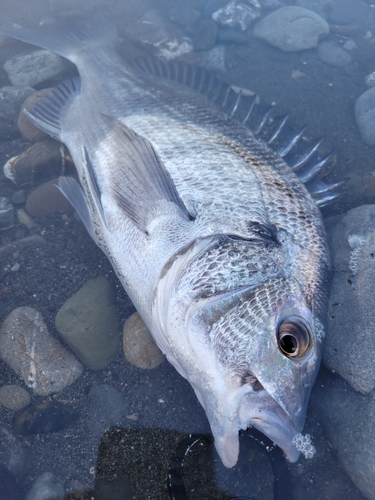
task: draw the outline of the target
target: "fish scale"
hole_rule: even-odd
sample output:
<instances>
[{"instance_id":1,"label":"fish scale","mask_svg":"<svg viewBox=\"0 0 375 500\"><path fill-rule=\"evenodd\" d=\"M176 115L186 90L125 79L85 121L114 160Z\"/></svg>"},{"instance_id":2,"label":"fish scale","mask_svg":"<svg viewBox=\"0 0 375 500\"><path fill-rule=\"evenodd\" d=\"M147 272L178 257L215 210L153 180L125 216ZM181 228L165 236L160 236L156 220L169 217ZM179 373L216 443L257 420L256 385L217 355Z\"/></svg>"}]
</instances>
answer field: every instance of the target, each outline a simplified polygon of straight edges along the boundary
<instances>
[{"instance_id":1,"label":"fish scale","mask_svg":"<svg viewBox=\"0 0 375 500\"><path fill-rule=\"evenodd\" d=\"M138 70L122 61L116 50L117 33L113 23L103 16L93 15L89 19L68 22L65 26L44 26L39 30L5 27L3 33L56 52L76 64L81 79L63 83L37 104L28 116L35 125L67 145L77 168L81 185L69 178L59 179L60 188L73 205L93 239L108 256L119 278L159 346L179 373L189 381L208 417L218 453L224 465L230 468L236 464L239 452L239 430L254 426L282 448L289 460L295 461L309 439L301 437L309 395L318 370L321 355L330 261L320 212L306 189L284 160L253 135L249 129L209 102L207 98L181 84ZM237 100L229 115L237 114Z\"/></svg>"}]
</instances>

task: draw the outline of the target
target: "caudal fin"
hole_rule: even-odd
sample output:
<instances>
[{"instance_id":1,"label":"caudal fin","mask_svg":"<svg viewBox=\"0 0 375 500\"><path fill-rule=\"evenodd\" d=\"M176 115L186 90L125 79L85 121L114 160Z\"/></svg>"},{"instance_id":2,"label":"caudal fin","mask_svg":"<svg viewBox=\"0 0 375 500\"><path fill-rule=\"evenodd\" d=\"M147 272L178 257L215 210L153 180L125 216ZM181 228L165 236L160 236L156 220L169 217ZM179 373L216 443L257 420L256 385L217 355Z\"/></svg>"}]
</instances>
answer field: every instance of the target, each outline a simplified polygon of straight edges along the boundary
<instances>
[{"instance_id":1,"label":"caudal fin","mask_svg":"<svg viewBox=\"0 0 375 500\"><path fill-rule=\"evenodd\" d=\"M70 19L57 26L53 25L44 25L37 29L24 28L10 25L1 27L1 32L16 39L44 48L62 56L75 63L77 53L81 50L87 48L94 48L103 45L114 44L117 40L118 36L116 26L107 18L103 14L95 13L85 19Z\"/></svg>"}]
</instances>

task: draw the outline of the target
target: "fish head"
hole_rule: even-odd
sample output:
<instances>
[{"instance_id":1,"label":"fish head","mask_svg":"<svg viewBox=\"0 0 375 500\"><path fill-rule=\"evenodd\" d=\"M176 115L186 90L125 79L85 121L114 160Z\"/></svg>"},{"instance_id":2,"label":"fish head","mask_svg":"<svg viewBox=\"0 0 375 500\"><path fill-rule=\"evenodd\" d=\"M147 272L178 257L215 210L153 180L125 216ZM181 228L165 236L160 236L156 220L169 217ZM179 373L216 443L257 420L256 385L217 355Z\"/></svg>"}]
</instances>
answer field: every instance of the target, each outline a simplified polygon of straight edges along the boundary
<instances>
[{"instance_id":1,"label":"fish head","mask_svg":"<svg viewBox=\"0 0 375 500\"><path fill-rule=\"evenodd\" d=\"M210 329L210 341L214 353L210 386L202 386L203 391L198 395L206 411L215 440L215 446L225 466L230 467L236 464L239 452L239 430L254 427L263 433L283 450L288 460L295 463L300 454L294 444L294 439L303 429L309 396L319 368L322 345L322 327L320 321L306 304L306 300L296 283L277 279L265 283L249 297L223 315ZM202 390L197 386L196 393Z\"/></svg>"},{"instance_id":2,"label":"fish head","mask_svg":"<svg viewBox=\"0 0 375 500\"><path fill-rule=\"evenodd\" d=\"M192 256L181 256L173 262L170 272L162 280L154 310L159 317L158 327L153 329L154 337L169 360L175 367L191 384L207 415L215 441L217 451L225 467L232 467L237 463L239 452L239 431L252 426L263 433L283 450L288 460L294 462L299 458L299 452L293 443L303 428L309 396L319 368L324 334L320 304L325 301L319 284L313 291L295 278L296 272L281 276L278 271L271 276L256 275L254 283L247 288L237 286L237 278L232 279L233 270L212 286L212 274L194 272ZM231 278L234 286L228 289ZM185 264L179 264L184 258ZM198 276L192 280L191 275Z\"/></svg>"}]
</instances>

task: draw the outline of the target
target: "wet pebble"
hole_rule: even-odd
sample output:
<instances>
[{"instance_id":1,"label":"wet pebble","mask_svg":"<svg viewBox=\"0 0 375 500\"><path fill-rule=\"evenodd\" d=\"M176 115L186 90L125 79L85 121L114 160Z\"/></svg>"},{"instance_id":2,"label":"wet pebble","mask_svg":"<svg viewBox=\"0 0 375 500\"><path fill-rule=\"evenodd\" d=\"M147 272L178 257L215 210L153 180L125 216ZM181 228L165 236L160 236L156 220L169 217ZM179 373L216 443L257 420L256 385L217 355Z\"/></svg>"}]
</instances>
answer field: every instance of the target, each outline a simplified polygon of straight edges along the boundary
<instances>
[{"instance_id":1,"label":"wet pebble","mask_svg":"<svg viewBox=\"0 0 375 500\"><path fill-rule=\"evenodd\" d=\"M122 394L113 387L107 384L102 384L90 390L89 399L89 411L86 424L88 429L95 437L100 438L103 433L112 426L119 425L127 410L127 404Z\"/></svg>"},{"instance_id":2,"label":"wet pebble","mask_svg":"<svg viewBox=\"0 0 375 500\"><path fill-rule=\"evenodd\" d=\"M41 98L51 95L52 89L44 89L34 93L26 99L26 101L22 104L17 123L18 128L24 138L32 142L36 142L44 140L50 138L47 134L32 124L25 114L23 110L33 111L35 105Z\"/></svg>"},{"instance_id":3,"label":"wet pebble","mask_svg":"<svg viewBox=\"0 0 375 500\"><path fill-rule=\"evenodd\" d=\"M60 391L77 380L82 373L83 367L80 362L57 341L49 333L40 313L31 307L23 306L12 311L5 320L0 331L0 357L6 363L21 377L29 388L33 389L36 394L45 395Z\"/></svg>"},{"instance_id":4,"label":"wet pebble","mask_svg":"<svg viewBox=\"0 0 375 500\"><path fill-rule=\"evenodd\" d=\"M32 87L38 84L61 74L69 67L68 62L63 58L53 53L43 49L44 50L38 50L27 54L19 55L8 61L4 64L4 68L12 85L16 87Z\"/></svg>"},{"instance_id":5,"label":"wet pebble","mask_svg":"<svg viewBox=\"0 0 375 500\"><path fill-rule=\"evenodd\" d=\"M49 401L37 404L29 407L20 414L17 417L13 424L13 432L16 434L26 436L34 434L45 434L57 432L74 424L79 419L79 413L70 406L59 402L52 402Z\"/></svg>"},{"instance_id":6,"label":"wet pebble","mask_svg":"<svg viewBox=\"0 0 375 500\"><path fill-rule=\"evenodd\" d=\"M310 403L314 408L326 431L329 441L336 452L341 465L357 487L368 500L375 500L375 411L375 390L364 396L355 391L339 376L334 375L322 370L314 387Z\"/></svg>"},{"instance_id":7,"label":"wet pebble","mask_svg":"<svg viewBox=\"0 0 375 500\"><path fill-rule=\"evenodd\" d=\"M21 209L17 211L17 215L19 223L23 225L29 229L31 229L36 226L36 225L33 219L32 218L25 210Z\"/></svg>"},{"instance_id":8,"label":"wet pebble","mask_svg":"<svg viewBox=\"0 0 375 500\"><path fill-rule=\"evenodd\" d=\"M14 385L5 385L0 388L0 404L11 410L17 411L21 410L30 404L30 396L28 392L20 386Z\"/></svg>"},{"instance_id":9,"label":"wet pebble","mask_svg":"<svg viewBox=\"0 0 375 500\"><path fill-rule=\"evenodd\" d=\"M22 189L13 194L12 198L11 199L12 203L16 205L21 205L25 203L26 199L26 195L24 190Z\"/></svg>"},{"instance_id":10,"label":"wet pebble","mask_svg":"<svg viewBox=\"0 0 375 500\"><path fill-rule=\"evenodd\" d=\"M61 144L51 139L49 139L34 144L24 152L19 155L8 160L4 167L4 175L17 185L21 186L33 183L54 176L60 175L62 171L62 161Z\"/></svg>"},{"instance_id":11,"label":"wet pebble","mask_svg":"<svg viewBox=\"0 0 375 500\"><path fill-rule=\"evenodd\" d=\"M131 364L139 368L146 369L152 369L160 365L165 359L165 357L158 347L143 321L138 313L133 313L126 321L123 328L123 347L126 358Z\"/></svg>"},{"instance_id":12,"label":"wet pebble","mask_svg":"<svg viewBox=\"0 0 375 500\"><path fill-rule=\"evenodd\" d=\"M328 42L323 42L319 44L318 50L318 54L321 60L327 64L333 66L345 66L351 63L351 56L340 47L332 43Z\"/></svg>"},{"instance_id":13,"label":"wet pebble","mask_svg":"<svg viewBox=\"0 0 375 500\"><path fill-rule=\"evenodd\" d=\"M270 14L257 23L254 29L254 36L261 39L278 48L284 51L290 52L299 51L315 47L322 38L328 35L329 31L329 27L326 21L322 17L310 10L295 6L288 6L278 9Z\"/></svg>"},{"instance_id":14,"label":"wet pebble","mask_svg":"<svg viewBox=\"0 0 375 500\"><path fill-rule=\"evenodd\" d=\"M14 226L15 220L15 213L13 205L11 201L7 197L0 196L0 231L9 229Z\"/></svg>"},{"instance_id":15,"label":"wet pebble","mask_svg":"<svg viewBox=\"0 0 375 500\"><path fill-rule=\"evenodd\" d=\"M18 130L16 124L16 119L22 102L31 94L35 92L35 90L31 88L19 88L8 86L0 88L0 139L8 140L17 134Z\"/></svg>"},{"instance_id":16,"label":"wet pebble","mask_svg":"<svg viewBox=\"0 0 375 500\"><path fill-rule=\"evenodd\" d=\"M355 104L355 116L356 120L362 139L369 145L375 145L375 87L373 87L363 93L357 100Z\"/></svg>"},{"instance_id":17,"label":"wet pebble","mask_svg":"<svg viewBox=\"0 0 375 500\"><path fill-rule=\"evenodd\" d=\"M63 500L64 494L64 488L54 475L54 474L50 472L46 472L38 477L26 495L25 500Z\"/></svg>"},{"instance_id":18,"label":"wet pebble","mask_svg":"<svg viewBox=\"0 0 375 500\"><path fill-rule=\"evenodd\" d=\"M58 181L58 177L41 185L33 191L27 199L25 208L30 215L41 218L59 211L72 212L73 209L70 203L57 187Z\"/></svg>"},{"instance_id":19,"label":"wet pebble","mask_svg":"<svg viewBox=\"0 0 375 500\"><path fill-rule=\"evenodd\" d=\"M21 441L14 436L9 430L4 427L0 426L0 449L2 454L9 457L7 465L8 468L16 478L20 478L25 474L28 464L28 454L26 450Z\"/></svg>"},{"instance_id":20,"label":"wet pebble","mask_svg":"<svg viewBox=\"0 0 375 500\"><path fill-rule=\"evenodd\" d=\"M47 245L46 240L42 236L36 235L31 236L27 237L16 240L11 243L6 244L0 247L0 259L3 259L15 252L21 251L31 246L38 247L42 247Z\"/></svg>"},{"instance_id":21,"label":"wet pebble","mask_svg":"<svg viewBox=\"0 0 375 500\"><path fill-rule=\"evenodd\" d=\"M351 209L329 233L329 241L332 252L335 272L333 278L329 306L327 329L323 359L324 364L330 369L338 373L356 390L363 394L367 394L375 389L375 312L374 308L375 300L374 286L375 278L375 205L367 205Z\"/></svg>"},{"instance_id":22,"label":"wet pebble","mask_svg":"<svg viewBox=\"0 0 375 500\"><path fill-rule=\"evenodd\" d=\"M202 19L194 26L194 30L192 39L193 43L194 50L210 50L215 45L218 29L217 24L209 19Z\"/></svg>"},{"instance_id":23,"label":"wet pebble","mask_svg":"<svg viewBox=\"0 0 375 500\"><path fill-rule=\"evenodd\" d=\"M107 368L117 354L120 343L118 315L115 300L115 292L111 284L104 278L100 277L89 281L61 307L56 317L56 327L62 337L86 367L95 370L101 370Z\"/></svg>"}]
</instances>

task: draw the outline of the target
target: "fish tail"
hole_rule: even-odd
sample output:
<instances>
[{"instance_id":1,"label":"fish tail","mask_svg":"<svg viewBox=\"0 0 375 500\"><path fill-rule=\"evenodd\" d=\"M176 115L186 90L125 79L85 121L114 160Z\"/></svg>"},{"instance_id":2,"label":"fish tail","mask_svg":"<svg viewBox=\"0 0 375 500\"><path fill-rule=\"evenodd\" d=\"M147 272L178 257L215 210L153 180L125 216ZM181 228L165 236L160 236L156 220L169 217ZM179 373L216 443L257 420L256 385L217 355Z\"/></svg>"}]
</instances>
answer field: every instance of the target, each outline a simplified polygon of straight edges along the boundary
<instances>
[{"instance_id":1,"label":"fish tail","mask_svg":"<svg viewBox=\"0 0 375 500\"><path fill-rule=\"evenodd\" d=\"M39 46L45 49L53 52L75 63L78 55L80 51L101 46L115 44L118 38L116 26L107 18L102 13L95 13L85 19L71 19L67 20L62 24L57 26L53 25L45 25L36 29L26 28L9 25L1 28L2 33L27 43Z\"/></svg>"}]
</instances>

